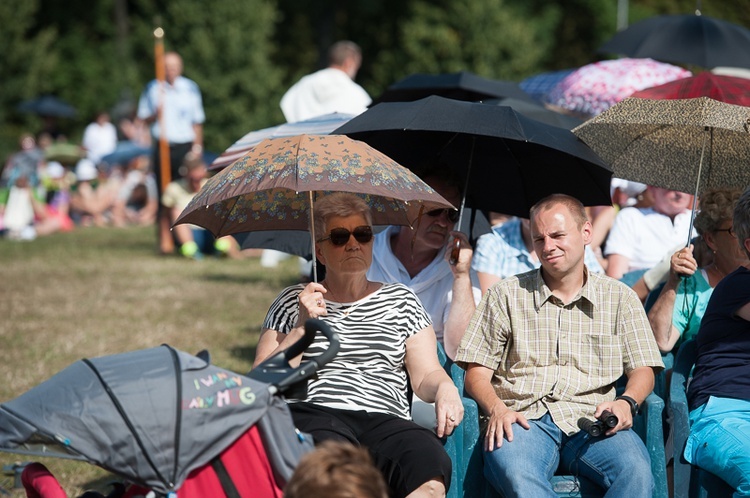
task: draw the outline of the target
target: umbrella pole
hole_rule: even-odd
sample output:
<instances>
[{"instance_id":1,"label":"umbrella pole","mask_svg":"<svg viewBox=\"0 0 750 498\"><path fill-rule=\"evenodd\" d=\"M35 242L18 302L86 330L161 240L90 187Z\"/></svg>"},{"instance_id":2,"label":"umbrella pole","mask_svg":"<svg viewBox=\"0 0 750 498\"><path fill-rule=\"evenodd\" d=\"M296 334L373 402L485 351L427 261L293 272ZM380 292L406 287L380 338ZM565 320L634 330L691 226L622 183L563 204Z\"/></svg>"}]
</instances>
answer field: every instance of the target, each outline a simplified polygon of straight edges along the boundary
<instances>
[{"instance_id":1,"label":"umbrella pole","mask_svg":"<svg viewBox=\"0 0 750 498\"><path fill-rule=\"evenodd\" d=\"M462 196L459 211L458 229L460 230L462 225L465 205L469 184L471 169L473 162L473 157L475 145L476 137L472 135L472 145L470 151L466 177L463 188Z\"/></svg>"},{"instance_id":2,"label":"umbrella pole","mask_svg":"<svg viewBox=\"0 0 750 498\"><path fill-rule=\"evenodd\" d=\"M699 163L699 167L694 198L691 211L691 217L688 232L688 238L686 246L688 248L691 242L691 238L693 223L695 218L700 182L702 171L702 167L704 159L706 144L708 136L709 130L713 131L710 127L705 127L701 155Z\"/></svg>"},{"instance_id":3,"label":"umbrella pole","mask_svg":"<svg viewBox=\"0 0 750 498\"><path fill-rule=\"evenodd\" d=\"M310 216L309 215L310 225L311 247L312 260L313 282L317 283L317 260L315 252L315 235L313 205L313 192L309 190L309 202L310 206L309 210Z\"/></svg>"},{"instance_id":4,"label":"umbrella pole","mask_svg":"<svg viewBox=\"0 0 750 498\"><path fill-rule=\"evenodd\" d=\"M155 41L155 66L156 76L159 86L159 97L157 113L157 118L160 130L159 145L160 168L161 178L161 191L163 192L171 180L170 155L169 145L164 128L163 109L165 97L165 81L164 48L163 39L164 33L163 29L159 27L154 31Z\"/></svg>"}]
</instances>

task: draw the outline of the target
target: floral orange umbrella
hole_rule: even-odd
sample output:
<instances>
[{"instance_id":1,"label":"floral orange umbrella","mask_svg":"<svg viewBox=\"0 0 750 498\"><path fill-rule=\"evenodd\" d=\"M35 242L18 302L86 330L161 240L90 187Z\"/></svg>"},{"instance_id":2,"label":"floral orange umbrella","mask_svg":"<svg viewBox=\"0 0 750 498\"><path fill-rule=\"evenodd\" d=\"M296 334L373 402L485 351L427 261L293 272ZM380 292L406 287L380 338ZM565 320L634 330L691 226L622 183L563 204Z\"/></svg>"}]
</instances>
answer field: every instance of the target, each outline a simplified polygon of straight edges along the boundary
<instances>
[{"instance_id":1,"label":"floral orange umbrella","mask_svg":"<svg viewBox=\"0 0 750 498\"><path fill-rule=\"evenodd\" d=\"M217 237L238 233L261 230L310 230L313 246L315 238L311 207L315 197L334 192L348 192L360 195L369 203L375 225L415 225L422 213L439 208L454 208L451 204L409 170L367 144L342 135L299 135L264 140L242 157L211 178L197 194L177 219L175 224L188 223L206 228Z\"/></svg>"}]
</instances>

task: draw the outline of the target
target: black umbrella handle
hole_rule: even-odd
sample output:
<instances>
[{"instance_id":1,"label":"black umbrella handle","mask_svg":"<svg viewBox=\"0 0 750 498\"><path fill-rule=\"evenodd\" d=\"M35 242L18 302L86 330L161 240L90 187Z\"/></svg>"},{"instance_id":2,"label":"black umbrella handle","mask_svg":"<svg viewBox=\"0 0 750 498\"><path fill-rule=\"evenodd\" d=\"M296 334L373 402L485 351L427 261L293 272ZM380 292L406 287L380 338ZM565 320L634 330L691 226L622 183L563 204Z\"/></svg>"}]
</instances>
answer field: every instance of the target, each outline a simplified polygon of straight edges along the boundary
<instances>
[{"instance_id":1,"label":"black umbrella handle","mask_svg":"<svg viewBox=\"0 0 750 498\"><path fill-rule=\"evenodd\" d=\"M319 331L326 337L329 342L329 346L325 352L311 359L317 366L319 368L326 364L334 358L340 349L340 342L338 334L333 330L331 326L322 320L314 319L308 319L305 323L305 338L311 333L312 337L314 338L316 332Z\"/></svg>"}]
</instances>

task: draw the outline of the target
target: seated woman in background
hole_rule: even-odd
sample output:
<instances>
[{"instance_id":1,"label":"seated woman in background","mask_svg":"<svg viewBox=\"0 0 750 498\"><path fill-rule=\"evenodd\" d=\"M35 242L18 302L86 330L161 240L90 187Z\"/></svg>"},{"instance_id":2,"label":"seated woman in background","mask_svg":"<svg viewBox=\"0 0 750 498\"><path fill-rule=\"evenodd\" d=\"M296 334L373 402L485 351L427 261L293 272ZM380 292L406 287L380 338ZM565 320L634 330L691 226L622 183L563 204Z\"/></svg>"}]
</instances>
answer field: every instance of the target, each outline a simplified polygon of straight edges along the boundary
<instances>
[{"instance_id":1,"label":"seated woman in background","mask_svg":"<svg viewBox=\"0 0 750 498\"><path fill-rule=\"evenodd\" d=\"M696 340L697 356L692 380L688 388L690 432L684 452L685 460L718 476L736 490L733 496L750 496L750 263L750 187L737 202L732 221L732 230L725 235L744 252L746 264L732 270L718 283L707 306Z\"/></svg>"},{"instance_id":2,"label":"seated woman in background","mask_svg":"<svg viewBox=\"0 0 750 498\"><path fill-rule=\"evenodd\" d=\"M400 283L386 284L367 280L366 275L372 260L373 238L371 213L366 201L353 194L335 193L316 201L314 212L317 257L326 267L326 279L319 283L300 284L284 289L271 306L263 325L263 332L257 347L255 365L291 345L304 335L303 324L309 318L319 318L332 326L340 337L341 349L334 359L320 369L309 383L306 399L289 402L296 427L311 434L317 443L327 440L343 441L367 448L395 497L443 496L450 485L451 463L439 439L452 433L463 417L463 409L457 389L437 360L437 341L427 313L412 290ZM411 419L407 383L420 398L435 405L438 424L435 433L414 423ZM327 340L317 337L305 353L292 361L295 367L306 355L317 356L327 347Z\"/></svg>"},{"instance_id":3,"label":"seated woman in background","mask_svg":"<svg viewBox=\"0 0 750 498\"><path fill-rule=\"evenodd\" d=\"M733 212L741 193L738 189L715 189L704 192L700 198L701 211L695 217L693 225L713 254L713 262L699 270L696 260L693 256L693 245L680 249L672 255L669 276L658 298L649 311L648 315L658 346L662 352L670 352L682 342L692 338L696 335L713 289L725 276L733 271L739 266L746 266L750 263L744 251L740 250L736 238L731 234Z\"/></svg>"}]
</instances>

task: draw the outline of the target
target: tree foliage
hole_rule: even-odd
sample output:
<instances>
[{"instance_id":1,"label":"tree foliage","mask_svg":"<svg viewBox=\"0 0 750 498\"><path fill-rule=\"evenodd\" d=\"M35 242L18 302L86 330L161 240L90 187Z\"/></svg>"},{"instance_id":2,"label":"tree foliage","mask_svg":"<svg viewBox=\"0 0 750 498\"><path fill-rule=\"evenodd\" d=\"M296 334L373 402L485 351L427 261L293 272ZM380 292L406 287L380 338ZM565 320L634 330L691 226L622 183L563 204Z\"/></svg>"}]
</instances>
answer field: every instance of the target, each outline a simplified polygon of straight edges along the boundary
<instances>
[{"instance_id":1,"label":"tree foliage","mask_svg":"<svg viewBox=\"0 0 750 498\"><path fill-rule=\"evenodd\" d=\"M561 3L542 0L362 0L347 2L336 0L116 0L27 0L0 2L0 16L5 50L0 58L0 156L5 157L14 150L20 131L38 131L40 122L15 110L20 101L50 92L72 103L79 111L79 119L65 122L67 134L75 141L94 112L104 107L119 116L132 111L145 84L154 77L154 27L164 27L166 50L176 50L184 57L185 75L200 84L206 110L206 147L218 153L248 131L283 122L278 100L286 89L303 75L324 66L326 48L337 39L350 39L361 45L365 56L357 80L375 97L390 84L414 72L439 73L465 70L493 78L518 81L534 73L583 65L601 57L595 49L615 33L617 0L567 0ZM711 0L630 0L629 22L660 14L692 13L699 3L703 14L750 26L750 11L743 2Z\"/></svg>"}]
</instances>

